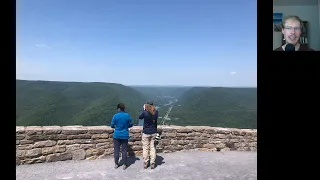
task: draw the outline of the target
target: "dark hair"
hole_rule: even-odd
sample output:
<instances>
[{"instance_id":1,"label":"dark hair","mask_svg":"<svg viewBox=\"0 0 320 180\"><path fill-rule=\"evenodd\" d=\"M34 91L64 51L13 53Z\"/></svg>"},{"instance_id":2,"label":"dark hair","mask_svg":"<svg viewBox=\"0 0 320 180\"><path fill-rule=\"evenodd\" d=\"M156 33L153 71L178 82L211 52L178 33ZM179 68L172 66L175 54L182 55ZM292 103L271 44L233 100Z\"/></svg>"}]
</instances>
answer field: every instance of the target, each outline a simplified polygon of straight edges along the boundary
<instances>
[{"instance_id":1,"label":"dark hair","mask_svg":"<svg viewBox=\"0 0 320 180\"><path fill-rule=\"evenodd\" d=\"M147 104L152 105L154 105L152 101L151 100L147 101L146 105Z\"/></svg>"},{"instance_id":2,"label":"dark hair","mask_svg":"<svg viewBox=\"0 0 320 180\"><path fill-rule=\"evenodd\" d=\"M123 111L125 110L125 105L123 103L119 103L117 106L117 109L121 109L119 110Z\"/></svg>"}]
</instances>

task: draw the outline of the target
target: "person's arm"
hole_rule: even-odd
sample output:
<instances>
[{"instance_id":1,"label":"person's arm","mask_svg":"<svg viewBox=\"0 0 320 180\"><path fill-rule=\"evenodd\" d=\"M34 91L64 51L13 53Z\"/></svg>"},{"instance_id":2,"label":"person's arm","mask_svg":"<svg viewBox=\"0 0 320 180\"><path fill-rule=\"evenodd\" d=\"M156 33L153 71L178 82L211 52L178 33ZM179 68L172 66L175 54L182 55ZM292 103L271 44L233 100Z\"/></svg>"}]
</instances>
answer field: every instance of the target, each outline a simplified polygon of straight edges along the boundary
<instances>
[{"instance_id":1,"label":"person's arm","mask_svg":"<svg viewBox=\"0 0 320 180\"><path fill-rule=\"evenodd\" d=\"M155 116L155 126L157 130L157 123L158 115L158 111L156 111Z\"/></svg>"},{"instance_id":2,"label":"person's arm","mask_svg":"<svg viewBox=\"0 0 320 180\"><path fill-rule=\"evenodd\" d=\"M133 125L131 116L129 114L129 127L130 129Z\"/></svg>"},{"instance_id":3,"label":"person's arm","mask_svg":"<svg viewBox=\"0 0 320 180\"><path fill-rule=\"evenodd\" d=\"M138 118L140 119L144 119L144 113L145 115L144 111L144 109L139 116Z\"/></svg>"},{"instance_id":4,"label":"person's arm","mask_svg":"<svg viewBox=\"0 0 320 180\"><path fill-rule=\"evenodd\" d=\"M111 128L115 128L116 122L115 115L114 115L111 122Z\"/></svg>"}]
</instances>

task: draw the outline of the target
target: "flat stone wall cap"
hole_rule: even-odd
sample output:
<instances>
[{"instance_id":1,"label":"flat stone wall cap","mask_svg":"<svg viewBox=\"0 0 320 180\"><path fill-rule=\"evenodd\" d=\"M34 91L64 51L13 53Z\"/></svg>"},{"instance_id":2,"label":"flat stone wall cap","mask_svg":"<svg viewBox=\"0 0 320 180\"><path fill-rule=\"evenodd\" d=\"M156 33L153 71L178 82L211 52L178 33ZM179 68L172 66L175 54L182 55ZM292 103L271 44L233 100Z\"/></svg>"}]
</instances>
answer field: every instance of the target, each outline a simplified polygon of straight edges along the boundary
<instances>
[{"instance_id":1,"label":"flat stone wall cap","mask_svg":"<svg viewBox=\"0 0 320 180\"><path fill-rule=\"evenodd\" d=\"M209 126L186 126L183 128L194 129L215 129L215 127Z\"/></svg>"},{"instance_id":2,"label":"flat stone wall cap","mask_svg":"<svg viewBox=\"0 0 320 180\"><path fill-rule=\"evenodd\" d=\"M247 131L256 131L256 129L242 129L240 130Z\"/></svg>"},{"instance_id":3,"label":"flat stone wall cap","mask_svg":"<svg viewBox=\"0 0 320 180\"><path fill-rule=\"evenodd\" d=\"M39 130L43 130L43 127L41 126L25 126L25 131L30 131Z\"/></svg>"},{"instance_id":4,"label":"flat stone wall cap","mask_svg":"<svg viewBox=\"0 0 320 180\"><path fill-rule=\"evenodd\" d=\"M189 125L190 129L197 130L197 131L207 129L207 126L190 126Z\"/></svg>"},{"instance_id":5,"label":"flat stone wall cap","mask_svg":"<svg viewBox=\"0 0 320 180\"><path fill-rule=\"evenodd\" d=\"M208 126L204 128L207 128L205 129L214 130L215 128L216 127Z\"/></svg>"},{"instance_id":6,"label":"flat stone wall cap","mask_svg":"<svg viewBox=\"0 0 320 180\"><path fill-rule=\"evenodd\" d=\"M232 131L238 130L240 129L234 128L227 128Z\"/></svg>"},{"instance_id":7,"label":"flat stone wall cap","mask_svg":"<svg viewBox=\"0 0 320 180\"><path fill-rule=\"evenodd\" d=\"M180 127L181 126L161 126L157 128L166 129L176 129Z\"/></svg>"},{"instance_id":8,"label":"flat stone wall cap","mask_svg":"<svg viewBox=\"0 0 320 180\"><path fill-rule=\"evenodd\" d=\"M108 130L113 129L111 127L107 126L87 126L87 128L86 126L87 130Z\"/></svg>"},{"instance_id":9,"label":"flat stone wall cap","mask_svg":"<svg viewBox=\"0 0 320 180\"><path fill-rule=\"evenodd\" d=\"M216 130L223 130L221 131L226 130L230 131L231 129L232 128L227 128L219 127L215 127Z\"/></svg>"},{"instance_id":10,"label":"flat stone wall cap","mask_svg":"<svg viewBox=\"0 0 320 180\"><path fill-rule=\"evenodd\" d=\"M241 129L242 132L246 132L255 133L258 131L255 129Z\"/></svg>"},{"instance_id":11,"label":"flat stone wall cap","mask_svg":"<svg viewBox=\"0 0 320 180\"><path fill-rule=\"evenodd\" d=\"M179 128L183 128L183 126L179 126L171 125L173 126L168 126L176 129Z\"/></svg>"},{"instance_id":12,"label":"flat stone wall cap","mask_svg":"<svg viewBox=\"0 0 320 180\"><path fill-rule=\"evenodd\" d=\"M25 127L23 126L16 126L16 132L21 131L25 131Z\"/></svg>"},{"instance_id":13,"label":"flat stone wall cap","mask_svg":"<svg viewBox=\"0 0 320 180\"><path fill-rule=\"evenodd\" d=\"M60 130L63 128L60 126L44 126L43 125L42 130Z\"/></svg>"},{"instance_id":14,"label":"flat stone wall cap","mask_svg":"<svg viewBox=\"0 0 320 180\"><path fill-rule=\"evenodd\" d=\"M109 126L87 126L78 125L74 126L16 126L16 132L28 131L32 131L51 130L110 130L114 129ZM206 126L180 126L170 125L172 126L164 125L158 125L158 129L183 129L202 130L215 130L225 132L235 131L240 132L251 132L256 133L258 129L249 129L229 128L218 127ZM129 129L139 130L143 130L143 126L134 126Z\"/></svg>"},{"instance_id":15,"label":"flat stone wall cap","mask_svg":"<svg viewBox=\"0 0 320 180\"><path fill-rule=\"evenodd\" d=\"M203 128L207 128L209 126L194 126L194 128L203 129Z\"/></svg>"},{"instance_id":16,"label":"flat stone wall cap","mask_svg":"<svg viewBox=\"0 0 320 180\"><path fill-rule=\"evenodd\" d=\"M62 130L86 130L87 128L83 126L64 126L63 125Z\"/></svg>"},{"instance_id":17,"label":"flat stone wall cap","mask_svg":"<svg viewBox=\"0 0 320 180\"><path fill-rule=\"evenodd\" d=\"M193 126L186 126L182 127L179 128L183 129L193 129L195 127Z\"/></svg>"}]
</instances>

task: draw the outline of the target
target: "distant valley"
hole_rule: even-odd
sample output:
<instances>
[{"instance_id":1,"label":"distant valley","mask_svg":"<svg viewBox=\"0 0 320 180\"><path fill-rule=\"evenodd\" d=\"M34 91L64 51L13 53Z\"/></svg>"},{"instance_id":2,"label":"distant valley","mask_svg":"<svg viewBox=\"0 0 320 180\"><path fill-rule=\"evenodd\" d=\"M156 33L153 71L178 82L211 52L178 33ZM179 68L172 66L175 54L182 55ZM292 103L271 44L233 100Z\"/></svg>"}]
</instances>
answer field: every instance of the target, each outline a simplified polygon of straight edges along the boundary
<instances>
[{"instance_id":1,"label":"distant valley","mask_svg":"<svg viewBox=\"0 0 320 180\"><path fill-rule=\"evenodd\" d=\"M48 125L58 125L62 126L69 125L109 125L112 117L116 111L116 107L117 103L121 102L125 103L127 111L130 113L135 124L139 124L138 116L144 103L148 100L152 100L158 108L160 115L158 124L179 125L214 126L223 127L246 128L257 128L257 88L232 88L210 87L156 86L125 86L120 84L108 83L94 83L39 81L16 80L16 124L23 126L39 125L43 126Z\"/></svg>"}]
</instances>

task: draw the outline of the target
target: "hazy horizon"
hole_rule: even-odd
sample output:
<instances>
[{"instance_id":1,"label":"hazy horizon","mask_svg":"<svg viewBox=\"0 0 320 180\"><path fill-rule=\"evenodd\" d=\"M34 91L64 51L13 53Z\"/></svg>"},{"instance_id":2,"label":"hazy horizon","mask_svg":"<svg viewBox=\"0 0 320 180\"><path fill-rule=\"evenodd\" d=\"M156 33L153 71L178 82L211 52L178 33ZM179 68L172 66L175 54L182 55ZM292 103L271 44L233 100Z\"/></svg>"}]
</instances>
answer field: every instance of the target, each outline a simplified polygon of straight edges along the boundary
<instances>
[{"instance_id":1,"label":"hazy horizon","mask_svg":"<svg viewBox=\"0 0 320 180\"><path fill-rule=\"evenodd\" d=\"M254 86L229 86L231 87L223 86L209 86L205 85L201 86L195 85L196 86L188 85L151 85L153 84L145 85L139 85L133 84L131 85L121 84L127 86L136 87L213 87L230 88L258 88ZM45 80L35 80L21 79L17 79L15 80L28 81L38 81L55 82L63 82L70 83L74 82L79 83L107 83L120 84L122 83L118 83L108 82L90 81L85 82L81 81L63 81Z\"/></svg>"},{"instance_id":2,"label":"hazy horizon","mask_svg":"<svg viewBox=\"0 0 320 180\"><path fill-rule=\"evenodd\" d=\"M223 1L201 0L164 0L160 1L140 0L135 1L125 0L97 0L93 1L81 0L30 0L16 2L16 31L17 41L16 52L16 78L23 80L36 80L74 82L98 82L115 83L130 86L167 86L206 87L257 87L257 12L257 1L249 0L238 1L234 0Z\"/></svg>"}]
</instances>

